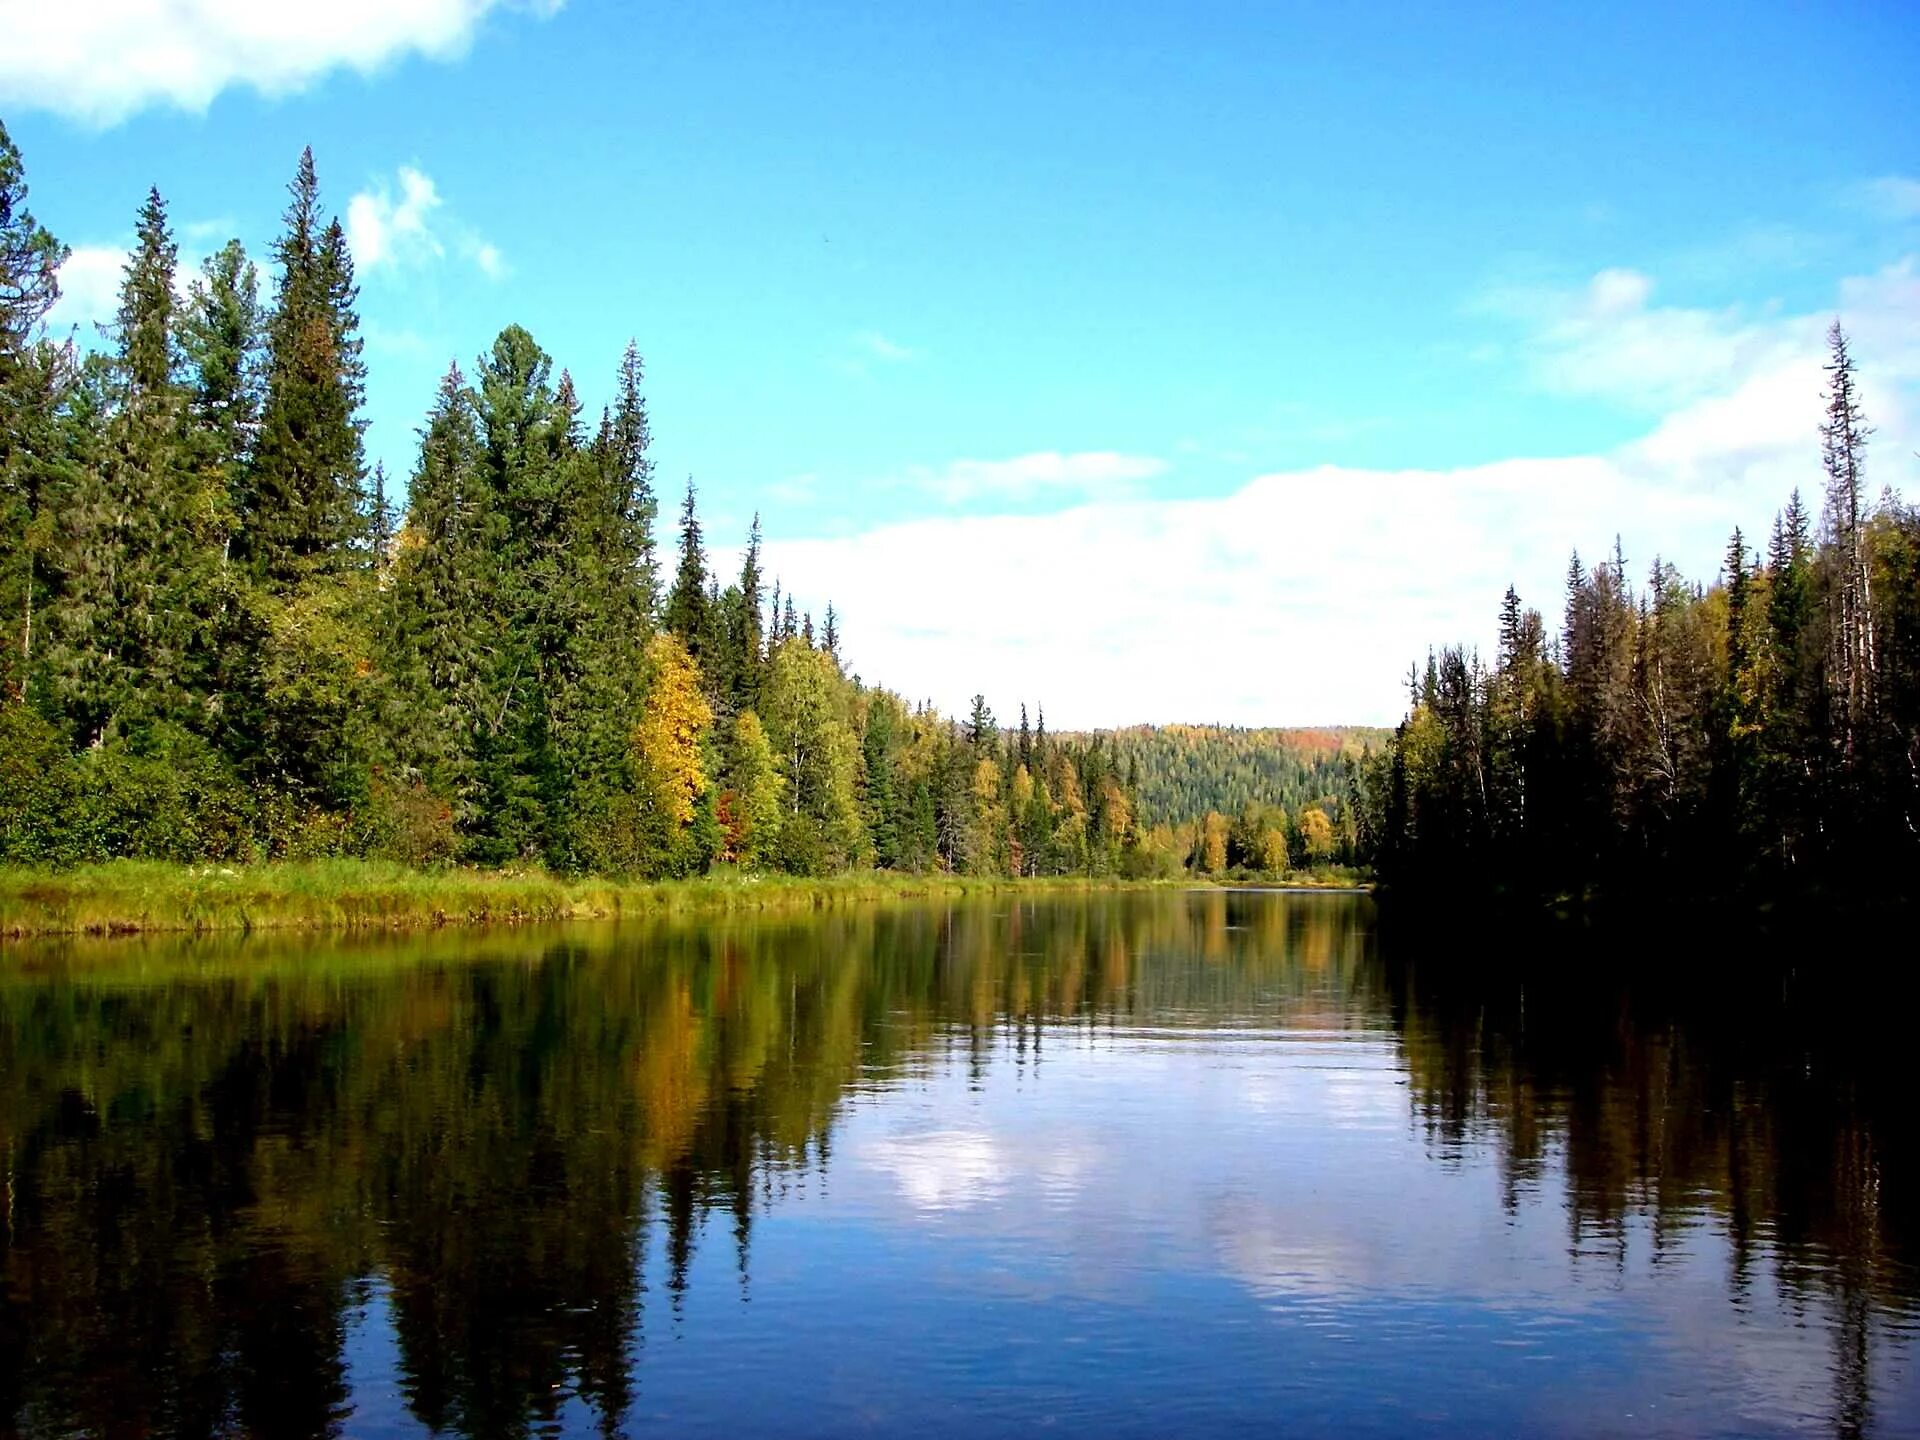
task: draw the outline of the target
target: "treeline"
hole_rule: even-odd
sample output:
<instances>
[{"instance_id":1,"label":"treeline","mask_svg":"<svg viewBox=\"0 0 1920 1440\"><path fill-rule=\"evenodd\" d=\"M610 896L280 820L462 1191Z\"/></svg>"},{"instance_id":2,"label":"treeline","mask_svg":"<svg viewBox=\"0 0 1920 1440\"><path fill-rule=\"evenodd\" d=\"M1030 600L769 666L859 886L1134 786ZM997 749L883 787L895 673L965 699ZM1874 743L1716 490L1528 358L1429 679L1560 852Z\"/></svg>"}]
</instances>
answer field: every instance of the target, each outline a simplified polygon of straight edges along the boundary
<instances>
[{"instance_id":1,"label":"treeline","mask_svg":"<svg viewBox=\"0 0 1920 1440\"><path fill-rule=\"evenodd\" d=\"M0 861L58 863L134 855L187 861L343 854L644 875L688 875L720 862L810 875L860 866L1024 874L1175 872L1183 856L1152 847L1136 822L1136 779L1106 740L1001 732L983 698L963 725L845 673L834 610L818 625L762 574L757 519L737 578L710 572L691 480L679 513L677 555L657 555L654 475L640 355L629 346L606 410L590 422L571 378L517 325L506 328L470 374L450 368L425 423L403 511L362 452L363 365L353 268L341 223L324 215L310 152L300 159L266 294L240 243L228 243L183 288L164 202L155 191L141 208L115 320L89 354L45 335L65 249L29 214L19 155L0 129L0 765Z\"/></svg>"},{"instance_id":2,"label":"treeline","mask_svg":"<svg viewBox=\"0 0 1920 1440\"><path fill-rule=\"evenodd\" d=\"M1346 765L1371 747L1383 744L1391 732L1355 727L1291 729L1173 724L1160 726L1139 725L1103 732L1119 761L1140 774L1138 799L1141 823L1178 825L1199 820L1209 812L1239 814L1249 805L1277 806L1290 812L1312 805L1335 811L1346 801Z\"/></svg>"},{"instance_id":3,"label":"treeline","mask_svg":"<svg viewBox=\"0 0 1920 1440\"><path fill-rule=\"evenodd\" d=\"M1826 500L1818 532L1796 489L1760 555L1736 529L1718 583L1703 589L1657 558L1637 589L1620 552L1591 568L1573 558L1564 615L1557 635L1509 589L1493 663L1458 647L1442 650L1411 676L1411 710L1390 743L1356 769L1353 790L1359 848L1388 883L1412 888L1491 882L1528 894L1655 888L1680 893L1781 893L1781 886L1874 884L1910 895L1920 855L1920 512L1888 489L1870 503L1864 470L1869 429L1847 340L1837 322L1830 331L1829 386L1821 437Z\"/></svg>"}]
</instances>

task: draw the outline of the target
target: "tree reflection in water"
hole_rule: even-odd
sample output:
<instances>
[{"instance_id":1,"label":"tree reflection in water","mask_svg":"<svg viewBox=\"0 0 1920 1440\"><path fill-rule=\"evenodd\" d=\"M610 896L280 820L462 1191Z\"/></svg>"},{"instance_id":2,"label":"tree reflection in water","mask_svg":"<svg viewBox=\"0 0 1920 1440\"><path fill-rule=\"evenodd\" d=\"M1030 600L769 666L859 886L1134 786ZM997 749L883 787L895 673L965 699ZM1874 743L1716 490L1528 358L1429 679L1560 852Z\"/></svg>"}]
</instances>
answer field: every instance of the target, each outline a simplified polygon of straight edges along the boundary
<instances>
[{"instance_id":1,"label":"tree reflection in water","mask_svg":"<svg viewBox=\"0 0 1920 1440\"><path fill-rule=\"evenodd\" d=\"M1892 1008L1827 994L1750 953L1737 971L1623 966L1593 943L1504 956L1481 934L1379 931L1372 903L1360 897L1206 893L886 908L793 920L442 934L403 940L128 941L11 948L0 990L0 1147L6 1167L0 1331L0 1409L21 1432L324 1433L352 1428L348 1331L377 1289L390 1318L405 1409L435 1431L522 1435L582 1403L608 1432L622 1425L646 1371L646 1336L684 1306L696 1243L720 1221L748 1286L754 1221L831 1166L835 1119L848 1099L959 1063L979 1079L1000 1054L1027 1066L1064 1034L1259 1028L1390 1034L1409 1082L1410 1116L1439 1167L1492 1146L1509 1208L1563 1175L1573 1260L1584 1265L1644 1222L1656 1251L1691 1225L1725 1234L1732 1306L1766 1289L1834 1316L1832 1426L1857 1432L1871 1421L1876 1334L1915 1313L1913 1148Z\"/></svg>"}]
</instances>

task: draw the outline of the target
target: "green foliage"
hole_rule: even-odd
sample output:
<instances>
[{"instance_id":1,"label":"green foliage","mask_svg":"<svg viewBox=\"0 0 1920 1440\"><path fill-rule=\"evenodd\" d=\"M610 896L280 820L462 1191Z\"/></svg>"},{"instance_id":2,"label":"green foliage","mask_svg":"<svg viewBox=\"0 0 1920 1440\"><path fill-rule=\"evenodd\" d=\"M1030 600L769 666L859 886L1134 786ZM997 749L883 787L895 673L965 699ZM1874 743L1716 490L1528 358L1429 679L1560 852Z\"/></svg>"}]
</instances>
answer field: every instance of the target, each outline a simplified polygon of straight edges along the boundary
<instances>
[{"instance_id":1,"label":"green foliage","mask_svg":"<svg viewBox=\"0 0 1920 1440\"><path fill-rule=\"evenodd\" d=\"M767 604L756 516L737 581L723 589L709 570L691 481L680 514L678 567L663 602L658 595L651 435L638 348L629 344L591 441L573 381L522 327L507 325L468 376L451 366L432 401L398 525L379 473L370 497L361 444L365 384L353 273L341 226L324 213L311 152L301 156L274 256L271 300L237 241L210 256L182 298L164 200L155 191L141 208L109 348L82 361L39 335L63 252L26 212L18 155L0 131L0 701L0 770L19 802L0 829L0 859L71 864L114 857L330 859L377 855L424 867L460 862L625 876L697 875L717 861L816 877L867 866L992 877L1161 873L1142 848L1139 764L1114 737L1047 738L1044 725L1004 735L980 696L965 728L861 684L842 669L840 613L828 604L820 632L776 586Z\"/></svg>"},{"instance_id":2,"label":"green foliage","mask_svg":"<svg viewBox=\"0 0 1920 1440\"><path fill-rule=\"evenodd\" d=\"M1920 855L1920 621L1920 515L1890 494L1873 510L1861 500L1865 435L1844 338L1835 328L1824 458L1830 479L1823 537L1816 543L1797 491L1777 520L1763 561L1734 533L1720 585L1703 590L1656 558L1642 591L1630 586L1621 554L1588 570L1574 557L1559 648L1547 651L1539 618L1508 592L1497 668L1455 648L1431 658L1407 718L1383 750L1353 774L1353 846L1389 882L1412 888L1484 882L1486 876L1527 894L1658 888L1781 894L1797 887L1878 882L1908 894Z\"/></svg>"},{"instance_id":3,"label":"green foliage","mask_svg":"<svg viewBox=\"0 0 1920 1440\"><path fill-rule=\"evenodd\" d=\"M1310 803L1337 802L1344 791L1344 764L1368 747L1383 743L1390 732L1354 727L1297 730L1207 726L1139 726L1105 733L1116 768L1123 774L1134 773L1142 825L1179 825L1201 819L1209 810L1231 815L1241 813L1248 804L1274 805L1290 811Z\"/></svg>"}]
</instances>

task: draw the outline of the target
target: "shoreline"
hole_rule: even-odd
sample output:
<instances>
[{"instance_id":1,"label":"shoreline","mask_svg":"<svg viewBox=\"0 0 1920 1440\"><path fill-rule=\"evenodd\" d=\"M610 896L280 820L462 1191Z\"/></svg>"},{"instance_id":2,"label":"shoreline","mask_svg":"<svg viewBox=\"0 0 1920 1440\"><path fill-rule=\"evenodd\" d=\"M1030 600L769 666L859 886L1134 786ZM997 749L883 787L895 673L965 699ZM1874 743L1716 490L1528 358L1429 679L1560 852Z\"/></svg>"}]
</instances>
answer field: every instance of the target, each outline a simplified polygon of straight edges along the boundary
<instances>
[{"instance_id":1,"label":"shoreline","mask_svg":"<svg viewBox=\"0 0 1920 1440\"><path fill-rule=\"evenodd\" d=\"M1366 890L1357 877L1305 874L1269 881L1066 876L1031 878L861 872L814 879L762 873L727 873L658 881L556 876L540 870L421 870L387 862L330 860L233 866L117 861L71 868L0 867L0 942L52 937L261 931L394 931L671 915L818 910L887 902L1023 892L1045 894L1164 889Z\"/></svg>"}]
</instances>

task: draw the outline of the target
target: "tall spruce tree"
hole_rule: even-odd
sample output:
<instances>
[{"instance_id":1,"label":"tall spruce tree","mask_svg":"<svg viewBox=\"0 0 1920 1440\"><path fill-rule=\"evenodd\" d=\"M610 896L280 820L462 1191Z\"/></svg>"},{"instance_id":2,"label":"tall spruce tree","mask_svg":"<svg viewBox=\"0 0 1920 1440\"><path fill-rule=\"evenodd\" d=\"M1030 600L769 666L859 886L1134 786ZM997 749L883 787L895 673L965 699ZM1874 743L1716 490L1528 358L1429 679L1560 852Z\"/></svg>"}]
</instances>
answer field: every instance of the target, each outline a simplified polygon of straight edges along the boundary
<instances>
[{"instance_id":1,"label":"tall spruce tree","mask_svg":"<svg viewBox=\"0 0 1920 1440\"><path fill-rule=\"evenodd\" d=\"M29 211L23 162L5 127L0 122L0 706L25 698L48 581L43 555L51 544L54 518L47 491L58 462L60 399L67 387L65 356L44 340L43 321L59 296L58 272L68 252Z\"/></svg>"},{"instance_id":2,"label":"tall spruce tree","mask_svg":"<svg viewBox=\"0 0 1920 1440\"><path fill-rule=\"evenodd\" d=\"M394 706L387 728L393 762L404 779L417 780L451 807L453 820L464 829L475 825L480 800L474 767L479 733L486 718L492 651L498 642L497 559L503 525L482 467L480 438L472 397L457 364L444 376L422 435L419 459L410 483L408 514L398 536L386 623L382 626L383 664L392 680Z\"/></svg>"},{"instance_id":3,"label":"tall spruce tree","mask_svg":"<svg viewBox=\"0 0 1920 1440\"><path fill-rule=\"evenodd\" d=\"M679 561L663 617L667 629L679 638L694 658L699 660L710 633L708 589L708 577L700 523L697 516L695 484L689 476L681 509Z\"/></svg>"},{"instance_id":4,"label":"tall spruce tree","mask_svg":"<svg viewBox=\"0 0 1920 1440\"><path fill-rule=\"evenodd\" d=\"M274 306L268 320L263 408L254 458L240 490L238 549L271 590L282 592L307 575L350 568L364 525L363 421L358 417L365 384L351 260L339 222L323 223L311 149L303 151L290 191L291 199L274 252L277 269Z\"/></svg>"},{"instance_id":5,"label":"tall spruce tree","mask_svg":"<svg viewBox=\"0 0 1920 1440\"><path fill-rule=\"evenodd\" d=\"M627 574L619 588L634 610L627 621L642 630L650 627L658 600L658 569L654 531L657 515L657 502L653 486L654 464L650 456L651 432L643 393L644 365L636 343L630 340L623 354L617 378L615 401L604 421L597 447L608 487L607 504L613 530L607 549Z\"/></svg>"},{"instance_id":6,"label":"tall spruce tree","mask_svg":"<svg viewBox=\"0 0 1920 1440\"><path fill-rule=\"evenodd\" d=\"M1857 377L1847 338L1837 318L1828 330L1829 358L1825 368L1830 378L1821 436L1826 483L1824 525L1832 572L1829 582L1827 676L1835 735L1844 765L1853 766L1873 707L1877 666L1871 569L1867 552L1864 461L1868 437L1872 433L1859 403Z\"/></svg>"}]
</instances>

